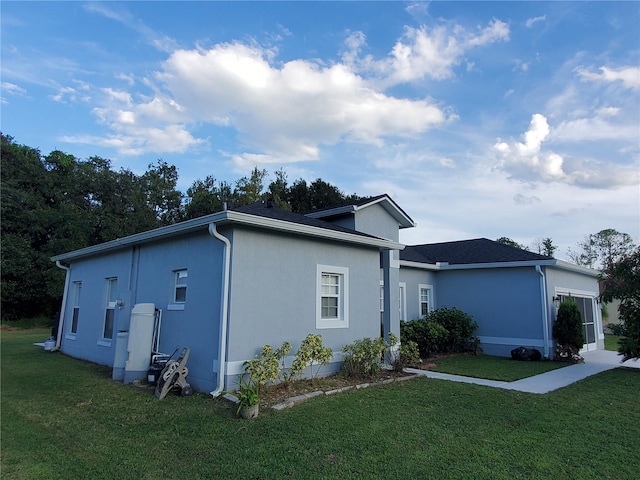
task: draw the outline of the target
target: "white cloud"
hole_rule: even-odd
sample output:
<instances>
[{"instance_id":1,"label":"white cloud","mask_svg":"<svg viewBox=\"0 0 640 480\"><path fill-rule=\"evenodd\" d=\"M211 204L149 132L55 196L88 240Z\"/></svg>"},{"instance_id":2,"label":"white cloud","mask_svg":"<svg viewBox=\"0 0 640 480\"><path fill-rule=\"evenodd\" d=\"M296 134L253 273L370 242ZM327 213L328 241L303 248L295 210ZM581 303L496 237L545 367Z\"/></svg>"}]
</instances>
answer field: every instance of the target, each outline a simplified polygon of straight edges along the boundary
<instances>
[{"instance_id":1,"label":"white cloud","mask_svg":"<svg viewBox=\"0 0 640 480\"><path fill-rule=\"evenodd\" d=\"M0 95L0 103L4 104L9 102L8 101L5 96L5 94L16 96L25 96L27 92L25 89L15 84L8 82L2 82L0 85L1 87L2 95Z\"/></svg>"},{"instance_id":2,"label":"white cloud","mask_svg":"<svg viewBox=\"0 0 640 480\"><path fill-rule=\"evenodd\" d=\"M610 68L605 66L599 67L599 72L595 72L582 68L576 69L579 76L588 81L607 83L621 81L624 87L635 90L640 89L640 67L632 67Z\"/></svg>"},{"instance_id":3,"label":"white cloud","mask_svg":"<svg viewBox=\"0 0 640 480\"><path fill-rule=\"evenodd\" d=\"M498 167L509 173L513 178L528 182L552 181L589 188L617 188L623 186L637 184L640 180L640 172L637 168L609 163L587 158L568 157L548 149L543 149L543 144L550 136L551 130L545 116L538 114L533 114L528 131L523 134L524 142L498 140L494 146L499 162ZM561 124L559 135L566 139L567 124ZM580 132L579 127L573 130Z\"/></svg>"},{"instance_id":4,"label":"white cloud","mask_svg":"<svg viewBox=\"0 0 640 480\"><path fill-rule=\"evenodd\" d=\"M147 153L179 153L203 145L206 141L199 139L195 139L184 126L176 125L169 125L162 128L146 127L137 127L134 122L125 121L119 124L122 131L104 136L82 135L74 135L64 136L59 139L65 142L114 148L122 154L135 156ZM125 117L125 120L131 120L125 115L120 115Z\"/></svg>"},{"instance_id":5,"label":"white cloud","mask_svg":"<svg viewBox=\"0 0 640 480\"><path fill-rule=\"evenodd\" d=\"M358 71L375 73L381 85L386 87L415 81L427 77L437 80L443 80L454 76L453 67L460 64L469 50L497 42L509 40L509 28L507 24L494 18L486 27L470 32L460 25L441 25L431 28L424 26L417 28L407 26L402 39L398 40L387 58L382 60L375 60L370 56L354 61ZM358 59L357 51L362 47L364 39L360 36L355 43L353 34L348 40L353 49L346 58Z\"/></svg>"},{"instance_id":6,"label":"white cloud","mask_svg":"<svg viewBox=\"0 0 640 480\"><path fill-rule=\"evenodd\" d=\"M542 16L534 17L530 18L525 22L525 26L528 28L532 28L535 23L546 21L546 15Z\"/></svg>"},{"instance_id":7,"label":"white cloud","mask_svg":"<svg viewBox=\"0 0 640 480\"><path fill-rule=\"evenodd\" d=\"M126 91L108 88L103 90L105 104L94 111L102 123L109 124L113 129L126 131L133 123L138 127L149 123L182 124L199 122L228 125L236 129L245 145L259 151L229 154L238 162L258 161L269 163L276 158L281 162L312 160L319 158L320 145L333 145L342 141L381 145L388 136L409 137L420 134L455 117L429 99L411 100L389 96L369 86L366 80L346 65L339 63L328 66L305 60L295 60L273 65L274 50L240 43L218 44L207 50L178 50L168 58L150 86L156 88L153 96L136 100ZM138 152L137 148L126 148L127 152ZM150 130L138 129L139 134Z\"/></svg>"},{"instance_id":8,"label":"white cloud","mask_svg":"<svg viewBox=\"0 0 640 480\"><path fill-rule=\"evenodd\" d=\"M117 11L113 6L107 7L104 3L94 2L88 2L84 4L84 9L89 12L101 15L105 17L120 23L137 32L147 43L160 51L168 53L174 51L177 47L177 42L169 37L156 32L138 19L134 18L131 13L123 9Z\"/></svg>"}]
</instances>

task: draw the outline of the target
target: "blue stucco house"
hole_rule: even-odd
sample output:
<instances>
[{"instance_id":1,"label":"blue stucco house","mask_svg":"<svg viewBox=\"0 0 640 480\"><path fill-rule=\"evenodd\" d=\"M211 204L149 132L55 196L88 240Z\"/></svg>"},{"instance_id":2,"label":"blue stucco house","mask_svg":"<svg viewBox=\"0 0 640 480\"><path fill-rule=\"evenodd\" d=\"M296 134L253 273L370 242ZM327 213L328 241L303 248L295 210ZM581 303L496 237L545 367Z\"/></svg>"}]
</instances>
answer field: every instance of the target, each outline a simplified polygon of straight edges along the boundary
<instances>
[{"instance_id":1,"label":"blue stucco house","mask_svg":"<svg viewBox=\"0 0 640 480\"><path fill-rule=\"evenodd\" d=\"M234 383L246 360L254 357L261 346L289 341L295 349L308 333L319 333L335 354L327 372L339 369L342 346L364 337L399 332L400 320L414 319L439 306L454 306L472 315L480 325L479 334L485 352L503 355L518 345L533 346L552 357L551 328L555 313L555 301L571 294L583 309L589 349L603 347L602 323L597 305L597 272L483 239L429 245L405 246L399 242L399 230L416 224L388 195L379 196L305 215L283 211L266 202L243 206L56 256L51 259L67 271L56 347L70 356L114 367L134 354L128 334L139 330L134 307L150 306L162 312L162 328L156 341L160 351L171 353L176 348L189 346L189 382L195 390L216 394ZM125 377L144 376L146 370L133 368Z\"/></svg>"}]
</instances>

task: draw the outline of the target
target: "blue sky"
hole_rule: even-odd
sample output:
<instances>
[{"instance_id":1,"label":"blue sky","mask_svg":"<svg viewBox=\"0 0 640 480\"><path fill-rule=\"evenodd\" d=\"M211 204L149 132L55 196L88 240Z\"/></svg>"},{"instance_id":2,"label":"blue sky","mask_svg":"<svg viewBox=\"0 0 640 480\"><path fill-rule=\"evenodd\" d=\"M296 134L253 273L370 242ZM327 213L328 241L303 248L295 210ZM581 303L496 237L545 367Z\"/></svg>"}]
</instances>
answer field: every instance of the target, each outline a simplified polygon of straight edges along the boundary
<instances>
[{"instance_id":1,"label":"blue sky","mask_svg":"<svg viewBox=\"0 0 640 480\"><path fill-rule=\"evenodd\" d=\"M57 148L83 159L95 155L110 159L116 169L123 167L141 173L159 158L179 167L181 190L208 175L231 183L256 168L287 171L289 180L322 178L348 193L363 195L390 194L419 225L402 233L401 242L420 243L507 236L528 246L539 237L552 237L560 259L586 235L611 227L640 239L640 2L15 2L1 2L1 130L20 143L39 148L44 155Z\"/></svg>"}]
</instances>

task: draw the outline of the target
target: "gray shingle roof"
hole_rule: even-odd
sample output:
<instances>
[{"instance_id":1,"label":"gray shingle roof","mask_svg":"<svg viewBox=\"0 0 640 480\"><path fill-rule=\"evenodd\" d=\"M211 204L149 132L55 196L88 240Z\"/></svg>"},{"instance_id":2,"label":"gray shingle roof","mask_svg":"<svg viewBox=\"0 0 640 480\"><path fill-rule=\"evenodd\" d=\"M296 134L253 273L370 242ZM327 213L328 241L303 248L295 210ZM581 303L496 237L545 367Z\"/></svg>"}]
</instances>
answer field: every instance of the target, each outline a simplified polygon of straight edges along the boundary
<instances>
[{"instance_id":1,"label":"gray shingle roof","mask_svg":"<svg viewBox=\"0 0 640 480\"><path fill-rule=\"evenodd\" d=\"M508 262L551 260L553 258L499 243L485 238L409 246L400 252L400 259L413 262L432 264L439 262L446 262L452 265L477 264Z\"/></svg>"},{"instance_id":2,"label":"gray shingle roof","mask_svg":"<svg viewBox=\"0 0 640 480\"><path fill-rule=\"evenodd\" d=\"M284 221L288 222L340 232L358 235L369 238L379 238L361 232L337 225L318 219L312 218L302 214L286 211L273 206L269 206L269 202L258 201L258 202L231 209L234 211L272 219Z\"/></svg>"}]
</instances>

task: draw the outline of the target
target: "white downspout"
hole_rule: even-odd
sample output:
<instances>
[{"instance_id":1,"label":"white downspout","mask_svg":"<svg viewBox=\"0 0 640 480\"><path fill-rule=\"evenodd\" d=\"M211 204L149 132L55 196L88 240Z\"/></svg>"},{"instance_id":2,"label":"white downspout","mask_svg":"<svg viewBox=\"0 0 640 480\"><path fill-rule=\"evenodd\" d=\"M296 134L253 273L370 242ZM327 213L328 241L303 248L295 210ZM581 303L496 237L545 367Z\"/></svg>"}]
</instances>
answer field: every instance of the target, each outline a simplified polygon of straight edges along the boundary
<instances>
[{"instance_id":1,"label":"white downspout","mask_svg":"<svg viewBox=\"0 0 640 480\"><path fill-rule=\"evenodd\" d=\"M58 330L55 347L52 349L55 351L59 350L61 346L62 333L63 333L67 299L68 295L68 291L70 279L70 267L65 266L61 264L59 260L56 261L56 266L66 271L62 302L59 319L58 326Z\"/></svg>"},{"instance_id":2,"label":"white downspout","mask_svg":"<svg viewBox=\"0 0 640 480\"><path fill-rule=\"evenodd\" d=\"M548 326L548 315L547 296L546 281L546 277L539 264L535 266L536 270L540 275L541 300L542 304L543 335L544 357L548 359L549 357L549 346L548 335L549 331Z\"/></svg>"},{"instance_id":3,"label":"white downspout","mask_svg":"<svg viewBox=\"0 0 640 480\"><path fill-rule=\"evenodd\" d=\"M220 326L219 334L220 338L219 351L219 361L218 384L215 390L209 393L214 397L218 396L223 392L227 368L227 340L229 296L230 266L230 261L231 245L229 240L217 231L215 223L209 223L209 234L223 242L225 246L225 260L223 276L223 287Z\"/></svg>"}]
</instances>

